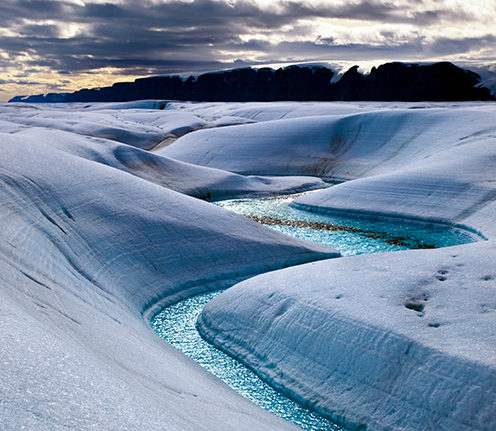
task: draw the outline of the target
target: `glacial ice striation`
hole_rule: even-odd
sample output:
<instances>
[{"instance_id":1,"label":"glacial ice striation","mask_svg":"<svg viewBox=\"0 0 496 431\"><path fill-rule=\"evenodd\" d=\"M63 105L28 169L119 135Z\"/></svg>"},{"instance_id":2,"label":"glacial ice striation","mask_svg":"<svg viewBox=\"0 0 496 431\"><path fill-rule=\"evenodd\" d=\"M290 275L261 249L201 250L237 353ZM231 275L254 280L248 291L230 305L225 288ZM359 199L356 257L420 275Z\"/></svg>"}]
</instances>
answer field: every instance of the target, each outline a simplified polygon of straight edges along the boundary
<instances>
[{"instance_id":1,"label":"glacial ice striation","mask_svg":"<svg viewBox=\"0 0 496 431\"><path fill-rule=\"evenodd\" d=\"M483 235L488 241L437 250L423 250L324 260L251 278L221 294L206 307L199 324L205 336L244 361L278 387L306 403L353 426L374 429L494 429L496 416L494 390L496 341L494 337L495 288L496 107L489 103L181 103L147 101L119 104L28 105L18 104L0 105L0 219L0 312L0 407L1 427L8 430L117 429L136 430L289 429L293 427L252 405L156 336L148 321L162 306L200 292L291 265L338 256L333 249L292 239L201 200L291 192L327 186L322 180L347 180L296 201L302 208L323 212L337 211L377 217L391 216L464 226Z\"/></svg>"}]
</instances>

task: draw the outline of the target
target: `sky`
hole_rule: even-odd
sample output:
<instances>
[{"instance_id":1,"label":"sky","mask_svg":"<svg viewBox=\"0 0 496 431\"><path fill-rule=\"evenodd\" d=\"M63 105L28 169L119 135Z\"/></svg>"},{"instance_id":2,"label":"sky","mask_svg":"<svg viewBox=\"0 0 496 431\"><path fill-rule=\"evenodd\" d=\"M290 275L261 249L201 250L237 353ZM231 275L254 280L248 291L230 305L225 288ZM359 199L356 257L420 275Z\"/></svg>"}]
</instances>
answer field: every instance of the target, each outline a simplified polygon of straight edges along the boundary
<instances>
[{"instance_id":1,"label":"sky","mask_svg":"<svg viewBox=\"0 0 496 431\"><path fill-rule=\"evenodd\" d=\"M0 102L19 95L66 91L110 85L117 81L130 81L143 76L175 74L197 74L203 72L249 66L278 66L299 63L322 63L346 68L358 63L365 72L369 67L390 61L424 62L446 60L462 65L496 65L496 0L311 0L303 1L281 0L6 0L0 1Z\"/></svg>"}]
</instances>

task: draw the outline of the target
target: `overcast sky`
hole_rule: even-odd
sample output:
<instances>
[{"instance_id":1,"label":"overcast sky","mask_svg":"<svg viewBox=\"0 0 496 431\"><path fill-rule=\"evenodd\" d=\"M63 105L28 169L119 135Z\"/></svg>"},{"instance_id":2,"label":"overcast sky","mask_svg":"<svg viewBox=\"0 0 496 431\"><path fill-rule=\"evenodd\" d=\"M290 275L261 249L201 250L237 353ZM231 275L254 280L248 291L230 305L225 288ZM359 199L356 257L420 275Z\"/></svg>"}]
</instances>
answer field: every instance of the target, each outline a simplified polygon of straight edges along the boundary
<instances>
[{"instance_id":1,"label":"overcast sky","mask_svg":"<svg viewBox=\"0 0 496 431\"><path fill-rule=\"evenodd\" d=\"M0 0L0 101L18 94L32 94L108 85L119 80L132 80L137 77L160 74L193 73L245 66L276 65L302 62L339 64L345 66L359 64L365 68L388 61L416 61L449 60L459 64L496 64L496 0L340 0L314 1L272 0Z\"/></svg>"}]
</instances>

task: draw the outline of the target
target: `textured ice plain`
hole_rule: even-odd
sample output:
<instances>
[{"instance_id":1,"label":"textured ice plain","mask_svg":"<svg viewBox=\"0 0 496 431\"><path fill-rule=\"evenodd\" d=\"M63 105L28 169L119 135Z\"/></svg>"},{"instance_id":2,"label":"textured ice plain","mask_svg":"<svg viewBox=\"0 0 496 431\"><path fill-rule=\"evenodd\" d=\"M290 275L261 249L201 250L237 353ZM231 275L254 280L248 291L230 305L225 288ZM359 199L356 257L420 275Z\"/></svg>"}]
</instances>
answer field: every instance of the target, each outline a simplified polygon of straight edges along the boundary
<instances>
[{"instance_id":1,"label":"textured ice plain","mask_svg":"<svg viewBox=\"0 0 496 431\"><path fill-rule=\"evenodd\" d=\"M67 110L66 106L14 105L1 106L2 147L18 152L14 161L2 153L2 193L14 189L7 199L2 196L2 316L2 343L0 365L3 378L1 405L2 428L15 429L23 420L28 429L142 429L199 429L232 428L233 423L243 429L289 427L246 404L179 354L165 347L145 325L136 304L148 302L148 286L174 294L177 281L187 276L194 279L208 273L204 264L199 271L190 266L174 268L178 238L174 232L184 232L181 220L199 223L208 232L202 211L201 216L187 204L156 197L165 190L155 185L165 173L160 169L148 171L148 182L136 177L142 169L141 155L150 153L130 152L140 155L131 169L104 147L111 144L131 148L117 142L119 136L98 135L93 129L64 130L43 136L52 125L15 119L4 110L50 110L63 120ZM488 147L493 139L494 109L490 104L285 103L263 104L192 104L170 103L164 108L190 114L212 125L259 121L264 127L274 120L321 115L324 122L375 112L421 108L427 112L439 108L460 113L436 135L445 143L447 134L468 128L474 136L458 141L476 140ZM288 132L284 122L273 121L273 134L287 172L299 168L292 154L297 146L306 146L303 159L312 157L314 165L326 165L307 143L313 141L297 130ZM226 161L240 138L253 145L244 163L252 169L252 158L256 158L256 172L277 172L267 168L262 136L250 136L252 130L236 126L215 130L230 139ZM494 203L488 197L461 221L493 238ZM68 232L68 226L92 238L91 247L122 255L118 258L95 263L85 242L79 238L69 243L56 224ZM129 104L79 104L82 112L161 107L152 102L134 102ZM387 146L403 135L398 132L382 146L376 139L377 174L390 174L391 161L387 160ZM206 235L195 229L186 231L198 240L186 254L190 263L207 254ZM226 244L235 236L241 245L246 238L235 231L220 233L217 223L212 233L214 244ZM465 110L486 112L488 120L479 129L463 119ZM481 279L474 287L491 282L494 259L489 260L490 271L474 258L474 271L480 271ZM168 213L172 207L179 218L170 224L173 245L156 237L171 221ZM468 168L458 160L455 172L448 173L452 178L467 177ZM405 273L418 256L407 252L399 266ZM208 180L199 167L196 173L199 183L185 185L185 190ZM154 275L144 262L150 259L163 272ZM494 298L488 295L482 303L490 316ZM145 145L151 148L168 134L158 134ZM191 134L202 146L205 129ZM132 130L137 126L130 121L113 125ZM427 260L437 259L438 250L424 252ZM264 259L257 248L252 261L262 263ZM218 171L228 188L230 173ZM147 253L141 255L138 248L151 237L151 244L142 247ZM101 285L108 291L94 287L99 279L110 281ZM425 132L421 122L409 132ZM179 295L195 292L195 282ZM182 174L193 172L190 164L184 164ZM211 269L225 266L223 261L212 262ZM352 202L364 200L365 196L353 195ZM386 124L381 124L377 131L379 138ZM153 153L160 156L168 147L164 147ZM483 183L490 186L494 178L490 176ZM485 161L494 167L494 155ZM16 185L21 179L27 182L18 189ZM175 146L190 135L177 139ZM381 341L380 330L374 340ZM231 136L232 129L242 131ZM483 166L477 166L476 178ZM401 157L396 168L401 171Z\"/></svg>"},{"instance_id":2,"label":"textured ice plain","mask_svg":"<svg viewBox=\"0 0 496 431\"><path fill-rule=\"evenodd\" d=\"M32 133L36 134L37 142L41 142L71 154L121 170L176 191L207 200L222 199L233 197L288 193L327 187L321 179L314 177L279 177L245 176L217 169L198 166L164 157L152 151L146 151L139 147L146 147L142 140L143 133L150 138L148 145L176 139L170 135L171 128L178 127L177 116L182 119L181 127L194 129L196 123L207 124L213 128L218 121L229 121L220 116L209 123L192 114L164 111L155 109L165 106L166 102L139 101L134 103L94 104L70 104L40 105L16 104L0 105L0 127L4 133L14 133L27 141L32 140ZM113 134L107 129L98 128L94 125L109 122L109 117L113 122ZM68 120L71 124L70 132L66 127ZM156 124L161 124L161 130L156 130Z\"/></svg>"},{"instance_id":3,"label":"textured ice plain","mask_svg":"<svg viewBox=\"0 0 496 431\"><path fill-rule=\"evenodd\" d=\"M11 105L3 105L0 109L1 116L17 123L31 126L62 130L84 135L111 139L145 149L150 149L157 145L166 138L173 138L202 127L207 127L206 123L193 114L167 111L163 112L154 108L160 109L167 102L149 102L129 103L123 106L116 104L84 104L80 103L68 104L46 104L36 105L20 103Z\"/></svg>"},{"instance_id":4,"label":"textured ice plain","mask_svg":"<svg viewBox=\"0 0 496 431\"><path fill-rule=\"evenodd\" d=\"M492 103L463 103L455 104L429 103L405 104L366 103L335 104L325 103L289 104L272 104L265 112L260 104L228 104L224 109L234 114L263 119L259 123L227 127L217 130L200 130L182 137L169 146L159 150L159 154L199 165L224 169L246 175L305 175L316 176L329 180L347 180L342 184L298 199L295 203L305 209L323 212L343 211L361 214L392 215L409 218L421 218L450 223L465 223L488 234L496 231L496 225L492 222L496 217L495 148L496 130L496 105ZM192 105L196 115L221 109L218 104Z\"/></svg>"},{"instance_id":5,"label":"textured ice plain","mask_svg":"<svg viewBox=\"0 0 496 431\"><path fill-rule=\"evenodd\" d=\"M159 338L149 327L149 316L163 304L265 271L316 259L337 256L330 248L292 239L217 207L161 186L157 172L176 166L171 160L146 180L135 174L147 160L142 150L111 140L89 136L81 131L54 130L51 123L23 119L21 114L11 115L11 110L25 110L28 117L33 109L50 111L54 120L77 117L70 107L37 107L9 105L1 107L0 156L0 296L0 376L0 430L132 430L293 429L291 425L254 406ZM225 188L235 190L237 179L230 174L179 164L181 176L195 175L197 188L210 181L215 191L215 174ZM121 150L138 166L132 169L115 154ZM119 122L131 136L135 126ZM194 180L185 181L184 191L189 192ZM273 192L281 185L275 180ZM175 179L179 189L181 179Z\"/></svg>"},{"instance_id":6,"label":"textured ice plain","mask_svg":"<svg viewBox=\"0 0 496 431\"><path fill-rule=\"evenodd\" d=\"M255 277L228 289L206 305L198 321L201 335L245 363L273 386L324 415L332 417L351 429L390 430L496 430L496 338L494 330L496 309L495 279L496 246L493 241L434 250L417 250L348 257L304 265Z\"/></svg>"},{"instance_id":7,"label":"textured ice plain","mask_svg":"<svg viewBox=\"0 0 496 431\"><path fill-rule=\"evenodd\" d=\"M8 119L16 123L37 127L62 130L88 136L107 138L148 150L155 148L165 140L164 144L172 141L178 137L198 129L251 122L251 120L240 117L234 117L224 116L212 121L207 122L193 113L165 109L169 102L163 101L137 101L124 103L80 103L58 104L28 104L24 103L6 104L0 106L0 113L3 119Z\"/></svg>"},{"instance_id":8,"label":"textured ice plain","mask_svg":"<svg viewBox=\"0 0 496 431\"><path fill-rule=\"evenodd\" d=\"M313 114L285 120L300 108L282 110L265 114L263 123L223 128L215 137L210 130L195 132L196 145L192 144L193 135L185 136L163 151L167 155L198 164L252 174L311 174L347 182L300 197L294 204L299 208L325 213L339 212L376 217L394 217L462 225L485 236L490 241L446 249L402 252L339 259L257 277L227 291L206 306L198 324L205 337L258 372L273 385L353 428L385 429L496 430L496 340L494 336L496 293L496 247L496 106L492 104L352 104L357 112L330 114L328 104L314 104Z\"/></svg>"}]
</instances>

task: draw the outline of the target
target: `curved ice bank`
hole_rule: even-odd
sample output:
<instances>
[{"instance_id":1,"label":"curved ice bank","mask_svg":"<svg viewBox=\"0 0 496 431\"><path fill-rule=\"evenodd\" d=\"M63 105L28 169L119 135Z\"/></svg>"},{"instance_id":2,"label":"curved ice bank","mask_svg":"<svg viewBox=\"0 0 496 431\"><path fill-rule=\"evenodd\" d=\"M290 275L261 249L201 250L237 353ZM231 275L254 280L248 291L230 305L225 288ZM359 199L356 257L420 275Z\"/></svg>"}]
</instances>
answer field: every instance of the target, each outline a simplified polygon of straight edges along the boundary
<instances>
[{"instance_id":1,"label":"curved ice bank","mask_svg":"<svg viewBox=\"0 0 496 431\"><path fill-rule=\"evenodd\" d=\"M15 135L17 139L32 143L32 145L44 145L65 153L120 170L167 188L192 196L208 200L223 199L236 196L278 194L322 188L327 186L321 179L314 177L277 177L245 176L222 170L194 165L162 156L154 152L144 150L164 140L173 139L174 133L183 133L200 125L212 127L220 121L228 121L223 116L206 122L193 114L169 110L149 109L160 102L143 101L134 103L34 105L16 104L0 105L0 131Z\"/></svg>"},{"instance_id":2,"label":"curved ice bank","mask_svg":"<svg viewBox=\"0 0 496 431\"><path fill-rule=\"evenodd\" d=\"M496 247L493 241L434 250L422 250L350 257L308 264L262 275L243 282L226 291L207 304L198 320L198 327L205 338L248 365L272 385L321 413L343 423L352 429L391 430L496 430L496 338L494 332L496 309Z\"/></svg>"},{"instance_id":3,"label":"curved ice bank","mask_svg":"<svg viewBox=\"0 0 496 431\"><path fill-rule=\"evenodd\" d=\"M493 178L496 167L495 139L496 135L496 105L488 103L475 104L400 105L390 104L348 104L348 112L339 104L309 104L295 108L290 105L279 105L279 111L267 110L259 123L227 127L217 130L202 130L186 135L161 151L162 155L205 166L218 168L244 174L269 175L313 175L328 179L347 180L342 184L302 198L295 202L307 209L323 212L341 211L426 219L471 226L487 237L496 234L496 224L492 222L496 217L496 183ZM244 109L226 104L224 111L259 118L250 108L257 113L257 106L247 105ZM191 108L197 115L214 109L208 106Z\"/></svg>"},{"instance_id":4,"label":"curved ice bank","mask_svg":"<svg viewBox=\"0 0 496 431\"><path fill-rule=\"evenodd\" d=\"M373 217L397 217L405 219L430 221L460 226L486 237L496 236L496 184L494 180L494 173L496 169L496 160L495 137L485 139L461 145L439 153L431 158L414 163L386 174L370 176L339 184L331 189L320 191L297 198L292 205L296 208L327 214L344 213Z\"/></svg>"},{"instance_id":5,"label":"curved ice bank","mask_svg":"<svg viewBox=\"0 0 496 431\"><path fill-rule=\"evenodd\" d=\"M289 238L209 204L173 191L114 167L83 157L112 143L65 132L9 124L0 134L0 428L10 430L56 431L61 430L133 430L292 429L290 425L251 404L155 335L142 313L152 304L186 297L228 280L239 280L260 272L321 258L337 256L332 249Z\"/></svg>"},{"instance_id":6,"label":"curved ice bank","mask_svg":"<svg viewBox=\"0 0 496 431\"><path fill-rule=\"evenodd\" d=\"M310 173L349 181L296 199L296 208L325 213L339 213L431 221L464 227L489 239L490 241L438 250L412 251L341 259L256 277L227 291L206 306L198 324L205 337L251 367L273 385L353 428L429 430L492 430L496 428L495 374L496 342L494 335L495 303L496 173L496 105L488 104L410 110L369 106L370 112L307 117L225 128L222 135L209 136L210 131L194 132L202 145L190 149L193 134L178 141L167 151L194 163L227 168L246 173Z\"/></svg>"},{"instance_id":7,"label":"curved ice bank","mask_svg":"<svg viewBox=\"0 0 496 431\"><path fill-rule=\"evenodd\" d=\"M489 138L495 134L494 118L496 114L495 103L467 104L440 104L432 106L415 106L411 104L345 104L324 104L300 104L299 109L279 106L280 111L274 111L278 104L271 104L265 108L247 103L244 109L235 111L237 115L264 120L253 124L236 125L217 129L208 129L196 131L180 138L171 145L160 150L163 155L192 163L245 174L270 175L316 175L327 178L352 179L391 172L397 169L403 169L413 163L444 159L445 153L438 157L442 151ZM204 103L199 106L183 107L185 112L190 110L199 116L211 112ZM235 106L225 104L217 108L217 115L232 113Z\"/></svg>"}]
</instances>

